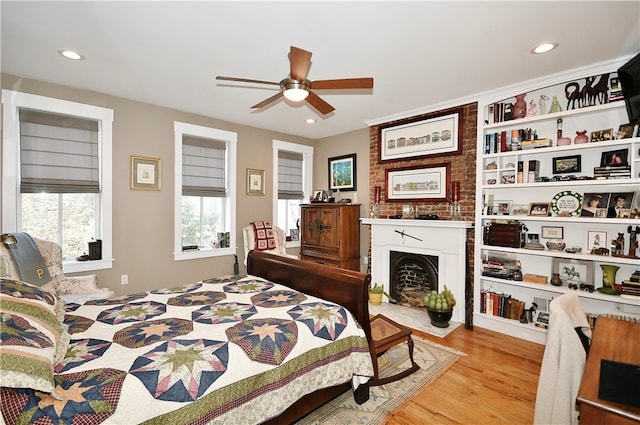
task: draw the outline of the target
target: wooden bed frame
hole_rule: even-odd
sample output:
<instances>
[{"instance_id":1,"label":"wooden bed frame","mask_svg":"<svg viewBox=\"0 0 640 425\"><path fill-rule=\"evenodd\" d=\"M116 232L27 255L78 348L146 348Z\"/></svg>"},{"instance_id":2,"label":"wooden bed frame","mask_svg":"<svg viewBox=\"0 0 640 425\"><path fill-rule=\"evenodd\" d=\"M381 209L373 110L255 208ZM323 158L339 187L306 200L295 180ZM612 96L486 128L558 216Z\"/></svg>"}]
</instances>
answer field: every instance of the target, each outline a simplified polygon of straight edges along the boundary
<instances>
[{"instance_id":1,"label":"wooden bed frame","mask_svg":"<svg viewBox=\"0 0 640 425\"><path fill-rule=\"evenodd\" d=\"M330 267L321 264L279 256L253 250L248 254L247 263L247 270L249 274L262 277L271 281L282 284L301 292L340 304L351 312L362 327L369 341L371 341L371 332L368 305L368 289L371 279L371 275L349 270ZM292 405L280 415L264 423L273 424L292 423L346 391L351 390L351 382L316 391L305 396ZM369 399L369 384L361 385L354 394L355 400L359 405Z\"/></svg>"}]
</instances>

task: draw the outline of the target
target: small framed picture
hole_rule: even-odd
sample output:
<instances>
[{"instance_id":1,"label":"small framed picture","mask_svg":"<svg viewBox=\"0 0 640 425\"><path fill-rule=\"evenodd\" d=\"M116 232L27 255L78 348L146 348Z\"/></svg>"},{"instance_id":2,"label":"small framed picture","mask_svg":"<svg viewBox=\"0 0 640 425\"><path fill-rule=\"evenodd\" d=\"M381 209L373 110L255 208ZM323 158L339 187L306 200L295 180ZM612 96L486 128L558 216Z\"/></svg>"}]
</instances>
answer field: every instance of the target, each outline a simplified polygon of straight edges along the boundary
<instances>
[{"instance_id":1,"label":"small framed picture","mask_svg":"<svg viewBox=\"0 0 640 425\"><path fill-rule=\"evenodd\" d=\"M559 226L542 226L541 229L541 236L542 238L553 239L562 239L563 237L563 227Z\"/></svg>"},{"instance_id":2,"label":"small framed picture","mask_svg":"<svg viewBox=\"0 0 640 425\"><path fill-rule=\"evenodd\" d=\"M607 238L607 232L602 230L587 230L586 235L586 249L587 253L591 252L593 249L604 248L608 249L609 245Z\"/></svg>"},{"instance_id":3,"label":"small framed picture","mask_svg":"<svg viewBox=\"0 0 640 425\"><path fill-rule=\"evenodd\" d=\"M589 261L575 259L557 258L553 258L552 273L558 273L563 283L567 285L572 284L578 285L582 283L593 283L593 263Z\"/></svg>"},{"instance_id":4,"label":"small framed picture","mask_svg":"<svg viewBox=\"0 0 640 425\"><path fill-rule=\"evenodd\" d=\"M601 156L601 160L600 167L611 166L624 166L628 165L628 149L621 149L612 151L602 152Z\"/></svg>"},{"instance_id":5,"label":"small framed picture","mask_svg":"<svg viewBox=\"0 0 640 425\"><path fill-rule=\"evenodd\" d=\"M583 199L583 203L580 215L588 217L599 217L603 218L606 217L607 209L609 203L610 193L584 193Z\"/></svg>"},{"instance_id":6,"label":"small framed picture","mask_svg":"<svg viewBox=\"0 0 640 425\"><path fill-rule=\"evenodd\" d=\"M253 169L248 168L247 171L246 185L247 183L246 191L247 195L265 195L265 170Z\"/></svg>"},{"instance_id":7,"label":"small framed picture","mask_svg":"<svg viewBox=\"0 0 640 425\"><path fill-rule=\"evenodd\" d=\"M622 139L629 138L633 137L635 125L633 124L621 124L618 131L616 134L616 139Z\"/></svg>"},{"instance_id":8,"label":"small framed picture","mask_svg":"<svg viewBox=\"0 0 640 425\"><path fill-rule=\"evenodd\" d=\"M569 156L553 158L553 174L577 173L581 171L581 155L573 155Z\"/></svg>"},{"instance_id":9,"label":"small framed picture","mask_svg":"<svg viewBox=\"0 0 640 425\"><path fill-rule=\"evenodd\" d=\"M157 191L161 190L161 160L158 158L153 158L137 156L131 156L131 189L142 190L153 190Z\"/></svg>"},{"instance_id":10,"label":"small framed picture","mask_svg":"<svg viewBox=\"0 0 640 425\"><path fill-rule=\"evenodd\" d=\"M499 201L494 201L494 208L493 215L510 215L511 211L511 209L512 201L498 200Z\"/></svg>"},{"instance_id":11,"label":"small framed picture","mask_svg":"<svg viewBox=\"0 0 640 425\"><path fill-rule=\"evenodd\" d=\"M290 235L291 241L298 241L299 239L299 229L291 229L290 231Z\"/></svg>"},{"instance_id":12,"label":"small framed picture","mask_svg":"<svg viewBox=\"0 0 640 425\"><path fill-rule=\"evenodd\" d=\"M315 190L313 191L313 195L311 201L312 202L322 202L324 201L323 197L324 195L324 191L322 190Z\"/></svg>"},{"instance_id":13,"label":"small framed picture","mask_svg":"<svg viewBox=\"0 0 640 425\"><path fill-rule=\"evenodd\" d=\"M591 142L596 142L612 140L613 136L613 128L609 128L611 129L607 129L595 131L591 133Z\"/></svg>"},{"instance_id":14,"label":"small framed picture","mask_svg":"<svg viewBox=\"0 0 640 425\"><path fill-rule=\"evenodd\" d=\"M544 203L534 202L536 203L531 203L529 204L529 208L528 215L531 216L548 216L550 212L550 203Z\"/></svg>"},{"instance_id":15,"label":"small framed picture","mask_svg":"<svg viewBox=\"0 0 640 425\"><path fill-rule=\"evenodd\" d=\"M630 218L631 208L634 202L634 192L615 192L610 194L609 204L608 205L606 217L609 218Z\"/></svg>"},{"instance_id":16,"label":"small framed picture","mask_svg":"<svg viewBox=\"0 0 640 425\"><path fill-rule=\"evenodd\" d=\"M528 215L529 211L529 205L527 204L513 204L511 207L511 214L514 215L524 216Z\"/></svg>"}]
</instances>

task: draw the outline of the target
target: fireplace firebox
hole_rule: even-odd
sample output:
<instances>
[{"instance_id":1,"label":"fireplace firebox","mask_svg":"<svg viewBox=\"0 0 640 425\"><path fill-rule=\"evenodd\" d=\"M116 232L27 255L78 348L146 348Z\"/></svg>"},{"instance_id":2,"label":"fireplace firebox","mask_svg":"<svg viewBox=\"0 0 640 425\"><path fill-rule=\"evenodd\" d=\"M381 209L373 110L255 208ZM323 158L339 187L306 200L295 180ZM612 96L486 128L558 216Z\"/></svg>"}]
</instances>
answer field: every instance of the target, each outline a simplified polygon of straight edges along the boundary
<instances>
[{"instance_id":1,"label":"fireplace firebox","mask_svg":"<svg viewBox=\"0 0 640 425\"><path fill-rule=\"evenodd\" d=\"M390 293L391 297L397 300L399 304L409 307L422 310L427 310L422 301L423 296L433 290L438 291L438 256L425 255L404 252L390 251Z\"/></svg>"}]
</instances>

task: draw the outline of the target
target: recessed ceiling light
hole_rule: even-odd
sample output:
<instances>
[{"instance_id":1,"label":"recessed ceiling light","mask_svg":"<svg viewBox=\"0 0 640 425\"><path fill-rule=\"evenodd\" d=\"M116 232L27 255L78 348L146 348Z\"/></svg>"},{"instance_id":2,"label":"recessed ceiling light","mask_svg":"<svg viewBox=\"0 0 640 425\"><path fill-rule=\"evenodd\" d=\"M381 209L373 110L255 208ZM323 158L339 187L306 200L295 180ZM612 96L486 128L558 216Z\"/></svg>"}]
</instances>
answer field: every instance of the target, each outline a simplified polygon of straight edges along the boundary
<instances>
[{"instance_id":1,"label":"recessed ceiling light","mask_svg":"<svg viewBox=\"0 0 640 425\"><path fill-rule=\"evenodd\" d=\"M308 118L307 120L306 118L306 123L311 124L315 123L316 121L316 120L312 118Z\"/></svg>"},{"instance_id":2,"label":"recessed ceiling light","mask_svg":"<svg viewBox=\"0 0 640 425\"><path fill-rule=\"evenodd\" d=\"M63 49L64 50L59 50L59 53L66 58L73 60L83 60L84 56L76 52L71 50Z\"/></svg>"},{"instance_id":3,"label":"recessed ceiling light","mask_svg":"<svg viewBox=\"0 0 640 425\"><path fill-rule=\"evenodd\" d=\"M540 54L548 52L558 47L559 44L556 42L546 42L538 45L531 49L531 53L534 54Z\"/></svg>"}]
</instances>

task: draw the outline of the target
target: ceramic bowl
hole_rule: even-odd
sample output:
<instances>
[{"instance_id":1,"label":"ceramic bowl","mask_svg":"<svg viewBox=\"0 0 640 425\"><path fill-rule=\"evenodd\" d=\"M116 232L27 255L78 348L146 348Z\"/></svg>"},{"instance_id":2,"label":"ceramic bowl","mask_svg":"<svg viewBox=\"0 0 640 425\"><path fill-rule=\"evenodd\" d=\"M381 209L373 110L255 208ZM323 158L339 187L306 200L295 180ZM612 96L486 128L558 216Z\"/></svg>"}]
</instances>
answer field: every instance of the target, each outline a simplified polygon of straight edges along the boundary
<instances>
[{"instance_id":1,"label":"ceramic bowl","mask_svg":"<svg viewBox=\"0 0 640 425\"><path fill-rule=\"evenodd\" d=\"M552 239L548 241L547 240L546 245L549 250L556 251L562 251L566 248L566 244L564 241L557 239Z\"/></svg>"}]
</instances>

